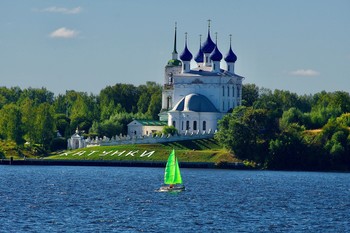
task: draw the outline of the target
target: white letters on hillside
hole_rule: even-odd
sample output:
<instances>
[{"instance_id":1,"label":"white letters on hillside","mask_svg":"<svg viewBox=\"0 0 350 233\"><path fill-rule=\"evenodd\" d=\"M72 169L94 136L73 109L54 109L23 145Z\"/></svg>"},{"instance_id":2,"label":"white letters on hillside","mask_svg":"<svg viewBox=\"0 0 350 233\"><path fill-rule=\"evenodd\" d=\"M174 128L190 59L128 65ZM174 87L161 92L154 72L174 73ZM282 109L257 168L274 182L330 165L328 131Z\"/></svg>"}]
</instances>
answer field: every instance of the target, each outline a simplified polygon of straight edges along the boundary
<instances>
[{"instance_id":1,"label":"white letters on hillside","mask_svg":"<svg viewBox=\"0 0 350 233\"><path fill-rule=\"evenodd\" d=\"M148 158L152 156L155 152L156 151L143 151L142 153L137 150L135 151L130 151L128 152L124 150L125 151L117 151L119 150L112 151L114 150L108 151L104 151L100 152L100 151L95 150L88 153L86 152L88 151L69 152L70 151L61 154L58 156L66 156L70 155L74 157L75 156L80 156L78 157L84 156L88 157L94 154L99 153L98 156L103 157L107 156L108 155L109 157L118 156L118 157L123 156L127 157L129 156L133 157L137 156L142 157L146 157Z\"/></svg>"}]
</instances>

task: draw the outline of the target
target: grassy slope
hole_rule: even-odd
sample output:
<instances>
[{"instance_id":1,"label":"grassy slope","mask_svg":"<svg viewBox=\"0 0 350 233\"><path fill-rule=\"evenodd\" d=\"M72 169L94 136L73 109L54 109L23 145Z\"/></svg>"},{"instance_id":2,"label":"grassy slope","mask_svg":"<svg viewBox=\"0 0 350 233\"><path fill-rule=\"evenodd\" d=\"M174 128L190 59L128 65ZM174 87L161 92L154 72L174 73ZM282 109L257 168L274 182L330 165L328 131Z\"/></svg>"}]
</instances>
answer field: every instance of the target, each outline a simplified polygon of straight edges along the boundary
<instances>
[{"instance_id":1,"label":"grassy slope","mask_svg":"<svg viewBox=\"0 0 350 233\"><path fill-rule=\"evenodd\" d=\"M33 152L29 149L23 147L18 147L15 142L11 141L8 141L0 140L0 158L8 159L11 157L13 157L15 159L23 159L24 157L29 158L36 157Z\"/></svg>"},{"instance_id":2,"label":"grassy slope","mask_svg":"<svg viewBox=\"0 0 350 233\"><path fill-rule=\"evenodd\" d=\"M146 161L166 161L170 152L174 148L178 157L180 162L212 162L216 163L221 162L237 162L238 160L233 157L231 153L224 149L222 149L214 139L200 139L202 140L185 141L156 144L145 144L141 145L137 144L133 145L107 146L103 146L93 147L69 151L47 157L50 159L67 159L98 160L111 160ZM142 154L151 152L154 151L150 157L146 156L141 157ZM127 152L134 152L133 155Z\"/></svg>"}]
</instances>

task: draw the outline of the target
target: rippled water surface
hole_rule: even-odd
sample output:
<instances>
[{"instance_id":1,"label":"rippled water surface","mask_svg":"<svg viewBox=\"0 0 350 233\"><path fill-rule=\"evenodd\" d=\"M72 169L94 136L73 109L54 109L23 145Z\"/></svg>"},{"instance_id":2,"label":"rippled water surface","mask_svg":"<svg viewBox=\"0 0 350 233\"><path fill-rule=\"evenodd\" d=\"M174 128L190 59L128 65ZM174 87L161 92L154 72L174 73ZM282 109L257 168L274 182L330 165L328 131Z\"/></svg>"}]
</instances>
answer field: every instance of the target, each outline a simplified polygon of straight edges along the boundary
<instances>
[{"instance_id":1,"label":"rippled water surface","mask_svg":"<svg viewBox=\"0 0 350 233\"><path fill-rule=\"evenodd\" d=\"M182 174L187 190L176 194L154 192L162 183L164 169L154 168L92 167L34 166L0 166L0 232L338 232L350 232L350 174L346 173L273 172L267 171L238 171L226 170L182 169Z\"/></svg>"}]
</instances>

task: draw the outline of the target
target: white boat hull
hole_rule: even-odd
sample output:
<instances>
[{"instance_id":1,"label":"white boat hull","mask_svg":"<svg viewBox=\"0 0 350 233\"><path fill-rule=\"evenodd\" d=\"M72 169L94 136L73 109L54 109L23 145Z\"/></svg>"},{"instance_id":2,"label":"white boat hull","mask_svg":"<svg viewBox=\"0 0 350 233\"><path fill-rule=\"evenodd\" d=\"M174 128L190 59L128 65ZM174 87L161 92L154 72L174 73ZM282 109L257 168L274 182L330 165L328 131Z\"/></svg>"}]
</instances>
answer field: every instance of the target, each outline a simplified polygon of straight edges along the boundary
<instances>
[{"instance_id":1,"label":"white boat hull","mask_svg":"<svg viewBox=\"0 0 350 233\"><path fill-rule=\"evenodd\" d=\"M185 186L175 186L171 188L168 186L164 186L160 187L157 191L160 192L178 192L185 191Z\"/></svg>"}]
</instances>

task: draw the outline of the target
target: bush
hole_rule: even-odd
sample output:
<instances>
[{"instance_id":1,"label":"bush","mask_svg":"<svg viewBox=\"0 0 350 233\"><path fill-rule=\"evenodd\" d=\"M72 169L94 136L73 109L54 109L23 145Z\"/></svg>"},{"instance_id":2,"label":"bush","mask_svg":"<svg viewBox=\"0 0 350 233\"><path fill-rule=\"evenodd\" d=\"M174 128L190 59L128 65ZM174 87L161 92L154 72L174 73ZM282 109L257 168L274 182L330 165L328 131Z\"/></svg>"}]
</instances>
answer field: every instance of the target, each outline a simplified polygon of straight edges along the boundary
<instances>
[{"instance_id":1,"label":"bush","mask_svg":"<svg viewBox=\"0 0 350 233\"><path fill-rule=\"evenodd\" d=\"M0 149L0 159L2 159L6 158L5 155L5 154L1 148Z\"/></svg>"},{"instance_id":2,"label":"bush","mask_svg":"<svg viewBox=\"0 0 350 233\"><path fill-rule=\"evenodd\" d=\"M65 138L59 137L61 138L54 138L51 143L50 148L51 151L64 150L68 149L67 148L67 140Z\"/></svg>"},{"instance_id":3,"label":"bush","mask_svg":"<svg viewBox=\"0 0 350 233\"><path fill-rule=\"evenodd\" d=\"M173 136L174 135L178 133L178 130L173 126L165 126L162 131L163 134L165 135L169 135L169 134Z\"/></svg>"}]
</instances>

